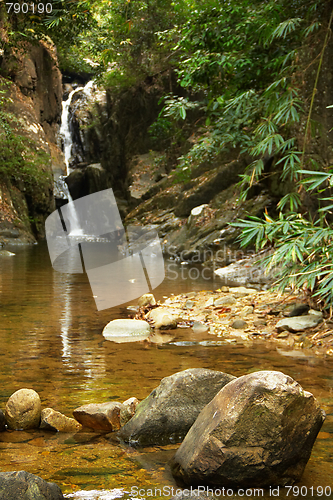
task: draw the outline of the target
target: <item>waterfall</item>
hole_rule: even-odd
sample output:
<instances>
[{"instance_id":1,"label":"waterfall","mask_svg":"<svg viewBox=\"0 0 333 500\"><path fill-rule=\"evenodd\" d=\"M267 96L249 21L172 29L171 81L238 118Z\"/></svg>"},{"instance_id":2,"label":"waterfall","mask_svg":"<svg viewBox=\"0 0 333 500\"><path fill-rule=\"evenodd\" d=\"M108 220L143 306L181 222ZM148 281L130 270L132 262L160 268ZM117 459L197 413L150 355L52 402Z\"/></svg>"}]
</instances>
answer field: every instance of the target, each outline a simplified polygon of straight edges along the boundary
<instances>
[{"instance_id":1,"label":"waterfall","mask_svg":"<svg viewBox=\"0 0 333 500\"><path fill-rule=\"evenodd\" d=\"M70 175L70 169L69 164L71 156L73 142L70 127L70 107L74 94L80 91L83 91L85 95L89 96L94 82L90 81L83 87L79 87L71 91L66 101L62 101L62 110L60 131L59 132L63 140L63 151L65 159L66 171L66 176ZM65 181L61 180L63 188L63 192L66 194L68 201L68 208L71 224L69 236L78 236L83 235L83 231L81 227L74 203L67 185Z\"/></svg>"}]
</instances>

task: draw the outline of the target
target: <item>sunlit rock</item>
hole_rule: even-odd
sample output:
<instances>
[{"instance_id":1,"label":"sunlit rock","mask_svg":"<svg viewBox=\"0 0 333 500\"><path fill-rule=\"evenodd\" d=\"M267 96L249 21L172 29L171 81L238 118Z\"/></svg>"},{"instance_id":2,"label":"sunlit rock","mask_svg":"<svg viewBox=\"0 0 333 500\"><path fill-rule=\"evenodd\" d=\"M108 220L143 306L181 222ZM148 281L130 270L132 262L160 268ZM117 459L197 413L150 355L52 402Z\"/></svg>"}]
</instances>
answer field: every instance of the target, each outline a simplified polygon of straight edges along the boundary
<instances>
[{"instance_id":1,"label":"sunlit rock","mask_svg":"<svg viewBox=\"0 0 333 500\"><path fill-rule=\"evenodd\" d=\"M151 328L149 324L145 321L132 319L118 319L110 322L106 325L103 331L103 336L107 339L118 343L127 342L140 341L144 340L148 338L151 332Z\"/></svg>"},{"instance_id":2,"label":"sunlit rock","mask_svg":"<svg viewBox=\"0 0 333 500\"><path fill-rule=\"evenodd\" d=\"M226 385L202 411L184 439L173 460L172 469L174 476L186 484L197 485L206 484L221 487L261 487L281 485L291 485L300 479L311 452L313 444L325 418L325 414L312 394L303 390L301 386L289 376L277 371L260 371L240 377Z\"/></svg>"},{"instance_id":3,"label":"sunlit rock","mask_svg":"<svg viewBox=\"0 0 333 500\"><path fill-rule=\"evenodd\" d=\"M153 294L149 293L150 294L145 294L141 296L138 300L138 303L139 307L143 307L149 305L154 305L156 304L156 300Z\"/></svg>"},{"instance_id":4,"label":"sunlit rock","mask_svg":"<svg viewBox=\"0 0 333 500\"><path fill-rule=\"evenodd\" d=\"M70 418L51 408L44 408L41 413L41 421L40 428L42 429L54 431L59 432L76 432L80 430L82 426L76 419Z\"/></svg>"},{"instance_id":5,"label":"sunlit rock","mask_svg":"<svg viewBox=\"0 0 333 500\"><path fill-rule=\"evenodd\" d=\"M37 428L39 427L41 415L41 402L38 393L30 389L20 389L10 396L7 402L5 410L5 416L9 428L15 430L23 430Z\"/></svg>"},{"instance_id":6,"label":"sunlit rock","mask_svg":"<svg viewBox=\"0 0 333 500\"><path fill-rule=\"evenodd\" d=\"M151 310L148 314L148 318L153 321L153 326L158 329L165 328L165 329L172 328L176 328L179 320L179 315L176 311L166 307L159 307Z\"/></svg>"}]
</instances>

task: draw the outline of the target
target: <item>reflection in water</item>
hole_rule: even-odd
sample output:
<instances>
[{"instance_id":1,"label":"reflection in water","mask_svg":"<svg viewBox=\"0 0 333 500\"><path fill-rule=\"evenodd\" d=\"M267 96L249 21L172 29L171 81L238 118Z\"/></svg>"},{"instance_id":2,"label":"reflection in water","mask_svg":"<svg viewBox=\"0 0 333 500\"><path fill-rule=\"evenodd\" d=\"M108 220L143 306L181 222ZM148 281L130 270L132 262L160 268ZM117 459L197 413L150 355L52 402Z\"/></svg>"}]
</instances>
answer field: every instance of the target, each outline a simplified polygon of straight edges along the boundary
<instances>
[{"instance_id":1,"label":"reflection in water","mask_svg":"<svg viewBox=\"0 0 333 500\"><path fill-rule=\"evenodd\" d=\"M83 404L115 400L122 401L132 396L143 399L157 386L162 378L183 369L201 367L224 371L238 376L258 370L279 370L293 377L307 390L314 394L327 414L327 418L315 444L312 455L301 482L308 488L329 485L333 476L333 360L313 356L302 350L303 357L296 357L289 351L278 353L275 346L268 343L255 341L246 345L236 342L228 344L207 333L196 333L186 328L154 334L155 342L116 343L105 340L102 335L103 328L110 320L127 317L126 305L98 312L96 307L86 275L64 275L53 270L45 247L39 245L26 249L15 249L17 255L9 260L0 260L1 292L0 323L0 374L2 382L0 409L4 409L8 397L19 388L26 387L36 390L40 395L43 408L51 407L69 416L75 408ZM59 484L64 493L73 494L76 490L121 491L127 499L132 484L143 488L175 485L167 464L178 446L172 445L141 450L136 450L120 445L112 434L78 433L74 435L37 431L0 433L0 469L6 471L23 469ZM182 279L181 269L173 263L171 279L167 279L154 292L158 300L165 295L219 288L219 280L190 279L199 273L187 271L187 279ZM173 279L177 270L178 280Z\"/></svg>"}]
</instances>

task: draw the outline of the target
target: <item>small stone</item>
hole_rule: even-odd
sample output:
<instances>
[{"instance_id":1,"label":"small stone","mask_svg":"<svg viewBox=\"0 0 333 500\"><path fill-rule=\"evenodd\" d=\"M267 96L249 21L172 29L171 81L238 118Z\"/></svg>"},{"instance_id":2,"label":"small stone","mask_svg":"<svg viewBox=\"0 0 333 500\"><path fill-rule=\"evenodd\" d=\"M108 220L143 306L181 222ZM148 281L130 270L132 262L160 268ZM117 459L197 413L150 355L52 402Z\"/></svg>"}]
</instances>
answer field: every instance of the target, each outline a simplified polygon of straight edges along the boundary
<instances>
[{"instance_id":1,"label":"small stone","mask_svg":"<svg viewBox=\"0 0 333 500\"><path fill-rule=\"evenodd\" d=\"M74 418L84 426L95 430L108 431L114 431L119 430L121 426L120 419L121 410L123 406L122 403L116 402L106 402L108 403L94 404L94 403L81 406L75 409L73 413Z\"/></svg>"},{"instance_id":2,"label":"small stone","mask_svg":"<svg viewBox=\"0 0 333 500\"><path fill-rule=\"evenodd\" d=\"M154 328L176 328L179 320L179 314L172 310L166 307L158 307L158 308L151 310L148 315L148 318L152 320Z\"/></svg>"},{"instance_id":3,"label":"small stone","mask_svg":"<svg viewBox=\"0 0 333 500\"><path fill-rule=\"evenodd\" d=\"M320 317L321 319L323 316L323 315L322 311L311 309L308 311L308 315L309 314Z\"/></svg>"},{"instance_id":4,"label":"small stone","mask_svg":"<svg viewBox=\"0 0 333 500\"><path fill-rule=\"evenodd\" d=\"M248 325L245 320L240 319L236 319L231 325L232 328L237 329L244 329L249 326Z\"/></svg>"},{"instance_id":5,"label":"small stone","mask_svg":"<svg viewBox=\"0 0 333 500\"><path fill-rule=\"evenodd\" d=\"M222 297L215 300L214 302L214 306L220 306L222 307L235 305L237 302L234 296L232 295L228 295L223 297Z\"/></svg>"},{"instance_id":6,"label":"small stone","mask_svg":"<svg viewBox=\"0 0 333 500\"><path fill-rule=\"evenodd\" d=\"M191 300L187 300L184 307L187 309L192 309L194 306L194 302Z\"/></svg>"},{"instance_id":7,"label":"small stone","mask_svg":"<svg viewBox=\"0 0 333 500\"><path fill-rule=\"evenodd\" d=\"M121 426L123 426L134 416L136 409L137 405L139 404L139 400L135 397L132 397L122 402L123 408L121 408L120 417L120 422Z\"/></svg>"},{"instance_id":8,"label":"small stone","mask_svg":"<svg viewBox=\"0 0 333 500\"><path fill-rule=\"evenodd\" d=\"M265 326L267 325L267 321L262 319L259 319L253 322L254 326L258 328L258 327Z\"/></svg>"},{"instance_id":9,"label":"small stone","mask_svg":"<svg viewBox=\"0 0 333 500\"><path fill-rule=\"evenodd\" d=\"M276 338L282 339L280 338L285 338L289 337L289 332L287 331L283 331L279 333L276 336Z\"/></svg>"},{"instance_id":10,"label":"small stone","mask_svg":"<svg viewBox=\"0 0 333 500\"><path fill-rule=\"evenodd\" d=\"M50 408L44 408L41 413L41 421L40 428L42 429L59 432L76 432L80 430L82 426L78 421L72 418L66 416L61 413Z\"/></svg>"},{"instance_id":11,"label":"small stone","mask_svg":"<svg viewBox=\"0 0 333 500\"><path fill-rule=\"evenodd\" d=\"M150 294L145 294L141 296L138 300L138 303L139 307L142 307L150 305L154 305L156 304L156 300L154 296L155 295L148 293Z\"/></svg>"},{"instance_id":12,"label":"small stone","mask_svg":"<svg viewBox=\"0 0 333 500\"><path fill-rule=\"evenodd\" d=\"M210 297L206 302L203 307L206 308L207 308L214 305L214 298L212 297Z\"/></svg>"},{"instance_id":13,"label":"small stone","mask_svg":"<svg viewBox=\"0 0 333 500\"><path fill-rule=\"evenodd\" d=\"M233 287L229 288L229 292L233 294L235 296L233 297L239 298L248 295L250 295L258 293L258 290L252 288L248 288L241 286L237 287Z\"/></svg>"},{"instance_id":14,"label":"small stone","mask_svg":"<svg viewBox=\"0 0 333 500\"><path fill-rule=\"evenodd\" d=\"M221 286L220 289L221 292L228 293L229 291L229 287L227 286Z\"/></svg>"},{"instance_id":15,"label":"small stone","mask_svg":"<svg viewBox=\"0 0 333 500\"><path fill-rule=\"evenodd\" d=\"M193 298L196 297L197 293L198 292L190 292L185 295L189 298Z\"/></svg>"},{"instance_id":16,"label":"small stone","mask_svg":"<svg viewBox=\"0 0 333 500\"><path fill-rule=\"evenodd\" d=\"M248 315L253 313L254 307L250 305L251 306L246 306L240 311L240 315L243 317L244 316L248 316Z\"/></svg>"},{"instance_id":17,"label":"small stone","mask_svg":"<svg viewBox=\"0 0 333 500\"><path fill-rule=\"evenodd\" d=\"M192 331L195 333L203 333L208 331L209 327L208 325L201 323L203 322L198 321L194 321L192 328Z\"/></svg>"},{"instance_id":18,"label":"small stone","mask_svg":"<svg viewBox=\"0 0 333 500\"><path fill-rule=\"evenodd\" d=\"M37 392L33 390L24 388L17 391L11 395L7 402L5 410L5 416L9 429L16 430L21 430L37 428L39 427L41 415L41 403L40 398Z\"/></svg>"}]
</instances>

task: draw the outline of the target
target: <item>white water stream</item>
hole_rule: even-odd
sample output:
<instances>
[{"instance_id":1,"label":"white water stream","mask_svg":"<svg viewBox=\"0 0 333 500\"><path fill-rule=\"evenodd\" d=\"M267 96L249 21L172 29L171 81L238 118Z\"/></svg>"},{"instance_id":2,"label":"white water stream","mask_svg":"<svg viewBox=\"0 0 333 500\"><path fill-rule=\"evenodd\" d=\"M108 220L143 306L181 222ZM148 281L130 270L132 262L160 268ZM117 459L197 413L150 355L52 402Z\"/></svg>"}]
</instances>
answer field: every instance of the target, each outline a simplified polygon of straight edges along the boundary
<instances>
[{"instance_id":1,"label":"white water stream","mask_svg":"<svg viewBox=\"0 0 333 500\"><path fill-rule=\"evenodd\" d=\"M70 127L70 107L74 94L80 91L87 95L89 95L94 82L90 81L83 87L79 87L71 91L66 101L62 101L62 111L60 133L63 140L63 150L65 159L66 171L66 176L68 176L71 172L69 165L72 152L72 148L73 142ZM69 190L67 188L66 194L68 198L68 208L70 216L70 220L71 226L69 236L81 236L83 233L75 206Z\"/></svg>"}]
</instances>

